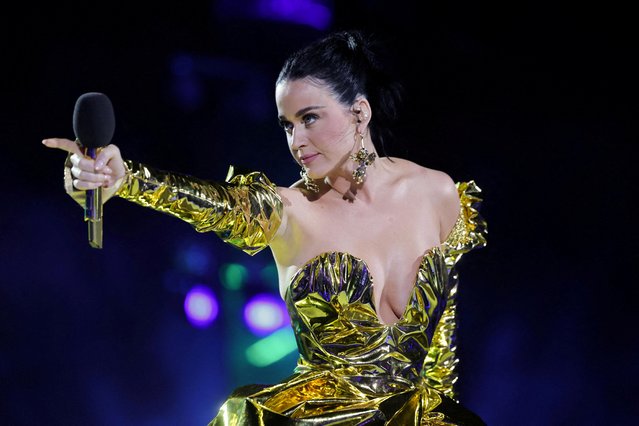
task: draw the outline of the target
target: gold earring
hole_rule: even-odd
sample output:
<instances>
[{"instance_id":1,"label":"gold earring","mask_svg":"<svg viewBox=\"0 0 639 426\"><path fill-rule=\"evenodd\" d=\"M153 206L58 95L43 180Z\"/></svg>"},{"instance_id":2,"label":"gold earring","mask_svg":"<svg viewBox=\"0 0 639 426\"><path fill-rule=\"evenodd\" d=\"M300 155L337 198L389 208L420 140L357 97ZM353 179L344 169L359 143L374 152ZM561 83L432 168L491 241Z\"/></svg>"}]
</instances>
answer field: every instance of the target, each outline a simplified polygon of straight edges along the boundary
<instances>
[{"instance_id":1,"label":"gold earring","mask_svg":"<svg viewBox=\"0 0 639 426\"><path fill-rule=\"evenodd\" d=\"M319 192L319 187L308 175L305 168L303 166L300 172L300 175L302 178L307 189L312 192L317 193Z\"/></svg>"},{"instance_id":2,"label":"gold earring","mask_svg":"<svg viewBox=\"0 0 639 426\"><path fill-rule=\"evenodd\" d=\"M361 146L356 154L351 154L350 158L355 161L358 165L352 174L353 178L357 184L361 184L366 176L367 167L375 161L376 157L376 153L369 153L367 149L364 146L364 134L359 133Z\"/></svg>"}]
</instances>

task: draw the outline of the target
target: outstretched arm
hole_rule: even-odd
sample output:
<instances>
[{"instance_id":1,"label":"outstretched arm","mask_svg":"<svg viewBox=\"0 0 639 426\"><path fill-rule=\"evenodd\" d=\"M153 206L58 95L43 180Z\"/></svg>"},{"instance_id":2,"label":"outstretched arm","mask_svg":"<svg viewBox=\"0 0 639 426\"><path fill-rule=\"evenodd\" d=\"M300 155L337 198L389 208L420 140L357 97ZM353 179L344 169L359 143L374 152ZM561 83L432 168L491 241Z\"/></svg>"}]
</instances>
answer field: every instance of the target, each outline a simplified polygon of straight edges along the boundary
<instances>
[{"instance_id":1,"label":"outstretched arm","mask_svg":"<svg viewBox=\"0 0 639 426\"><path fill-rule=\"evenodd\" d=\"M213 231L224 241L252 255L266 247L277 232L283 213L283 204L275 186L261 173L255 172L244 175L228 175L224 182L215 182L199 179L192 176L157 169L129 160L123 160L115 144L105 147L94 160L84 157L81 150L74 142L67 139L48 139L43 142L45 146L62 149L69 153L65 169L65 189L79 204L84 205L85 190L101 187L105 190L104 201L114 195L179 218L189 223L199 232Z\"/></svg>"},{"instance_id":2,"label":"outstretched arm","mask_svg":"<svg viewBox=\"0 0 639 426\"><path fill-rule=\"evenodd\" d=\"M143 206L152 208L179 218L189 223L199 232L213 231L224 241L237 247L250 254L255 254L267 246L275 235L282 220L283 204L276 187L265 175L259 172L233 175L233 167L224 182L215 182L199 179L192 176L157 169L129 160L125 160L127 172L123 183L118 190L117 195Z\"/></svg>"}]
</instances>

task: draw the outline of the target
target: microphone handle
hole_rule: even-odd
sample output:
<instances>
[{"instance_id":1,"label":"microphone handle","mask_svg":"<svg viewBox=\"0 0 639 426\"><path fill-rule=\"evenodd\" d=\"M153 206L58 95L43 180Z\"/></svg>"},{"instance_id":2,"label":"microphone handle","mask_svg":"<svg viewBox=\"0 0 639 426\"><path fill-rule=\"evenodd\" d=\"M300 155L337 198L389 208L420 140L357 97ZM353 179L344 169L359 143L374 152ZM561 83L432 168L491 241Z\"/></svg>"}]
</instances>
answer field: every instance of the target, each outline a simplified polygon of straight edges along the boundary
<instances>
[{"instance_id":1,"label":"microphone handle","mask_svg":"<svg viewBox=\"0 0 639 426\"><path fill-rule=\"evenodd\" d=\"M85 212L84 218L88 225L88 238L90 246L94 248L102 248L103 238L102 218L103 216L102 191L102 187L100 187L95 189L86 191ZM93 148L87 147L85 154L91 158L95 159L99 148Z\"/></svg>"}]
</instances>

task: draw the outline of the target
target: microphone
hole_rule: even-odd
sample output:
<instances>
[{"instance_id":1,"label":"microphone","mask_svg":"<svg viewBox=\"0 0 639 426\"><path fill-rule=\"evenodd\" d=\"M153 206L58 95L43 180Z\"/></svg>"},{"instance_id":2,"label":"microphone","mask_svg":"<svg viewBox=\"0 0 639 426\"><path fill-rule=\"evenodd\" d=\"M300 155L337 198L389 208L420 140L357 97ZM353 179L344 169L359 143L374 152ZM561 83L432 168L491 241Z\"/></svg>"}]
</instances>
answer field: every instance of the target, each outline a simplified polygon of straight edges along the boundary
<instances>
[{"instance_id":1,"label":"microphone","mask_svg":"<svg viewBox=\"0 0 639 426\"><path fill-rule=\"evenodd\" d=\"M77 141L83 149L86 156L95 159L100 149L109 144L113 136L115 128L115 119L111 101L106 95L96 92L91 92L81 95L76 102L73 117L73 128ZM102 187L86 191L86 199L84 211L84 219L88 224L88 237L90 246L94 248L102 248L102 219L103 215L102 204Z\"/></svg>"}]
</instances>

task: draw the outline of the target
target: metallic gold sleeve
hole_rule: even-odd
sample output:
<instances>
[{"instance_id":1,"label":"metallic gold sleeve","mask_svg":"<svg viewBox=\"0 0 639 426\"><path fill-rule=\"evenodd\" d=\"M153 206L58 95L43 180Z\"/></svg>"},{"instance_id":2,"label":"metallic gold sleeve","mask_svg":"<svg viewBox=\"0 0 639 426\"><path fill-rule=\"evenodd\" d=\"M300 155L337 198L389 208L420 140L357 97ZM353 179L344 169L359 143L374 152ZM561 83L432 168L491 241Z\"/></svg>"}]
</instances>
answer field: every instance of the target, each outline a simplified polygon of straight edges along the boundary
<instances>
[{"instance_id":1,"label":"metallic gold sleeve","mask_svg":"<svg viewBox=\"0 0 639 426\"><path fill-rule=\"evenodd\" d=\"M456 354L456 349L455 339L457 326L456 317L456 311L457 307L456 300L457 285L456 281L449 293L445 308L436 328L424 362L424 367L422 371L422 375L428 386L437 389L445 395L453 399L456 397L454 386L458 379L458 375L456 369L459 360ZM457 276L451 277L450 280L456 280Z\"/></svg>"},{"instance_id":2,"label":"metallic gold sleeve","mask_svg":"<svg viewBox=\"0 0 639 426\"><path fill-rule=\"evenodd\" d=\"M458 378L456 367L459 361L456 352L456 344L455 340L457 327L456 314L456 297L459 279L455 266L464 254L476 248L480 248L486 246L487 224L479 212L482 200L480 196L481 190L473 180L466 182L457 182L457 187L460 200L460 210L458 218L444 245L444 255L446 264L449 270L446 307L436 328L424 365L423 375L428 384L451 398L455 398L454 385Z\"/></svg>"},{"instance_id":3,"label":"metallic gold sleeve","mask_svg":"<svg viewBox=\"0 0 639 426\"><path fill-rule=\"evenodd\" d=\"M449 267L453 267L460 259L462 255L476 248L480 248L486 246L487 224L479 212L479 210L482 200L480 196L481 190L476 184L473 179L467 182L461 182L456 184L460 200L460 212L457 220L444 245L446 261Z\"/></svg>"},{"instance_id":4,"label":"metallic gold sleeve","mask_svg":"<svg viewBox=\"0 0 639 426\"><path fill-rule=\"evenodd\" d=\"M261 172L233 175L233 167L230 168L225 182L215 182L203 180L190 176L156 169L130 160L125 160L127 174L116 195L143 206L152 208L181 219L192 225L199 232L213 231L224 241L252 255L264 249L269 243L280 225L283 209L283 204L275 186Z\"/></svg>"}]
</instances>

